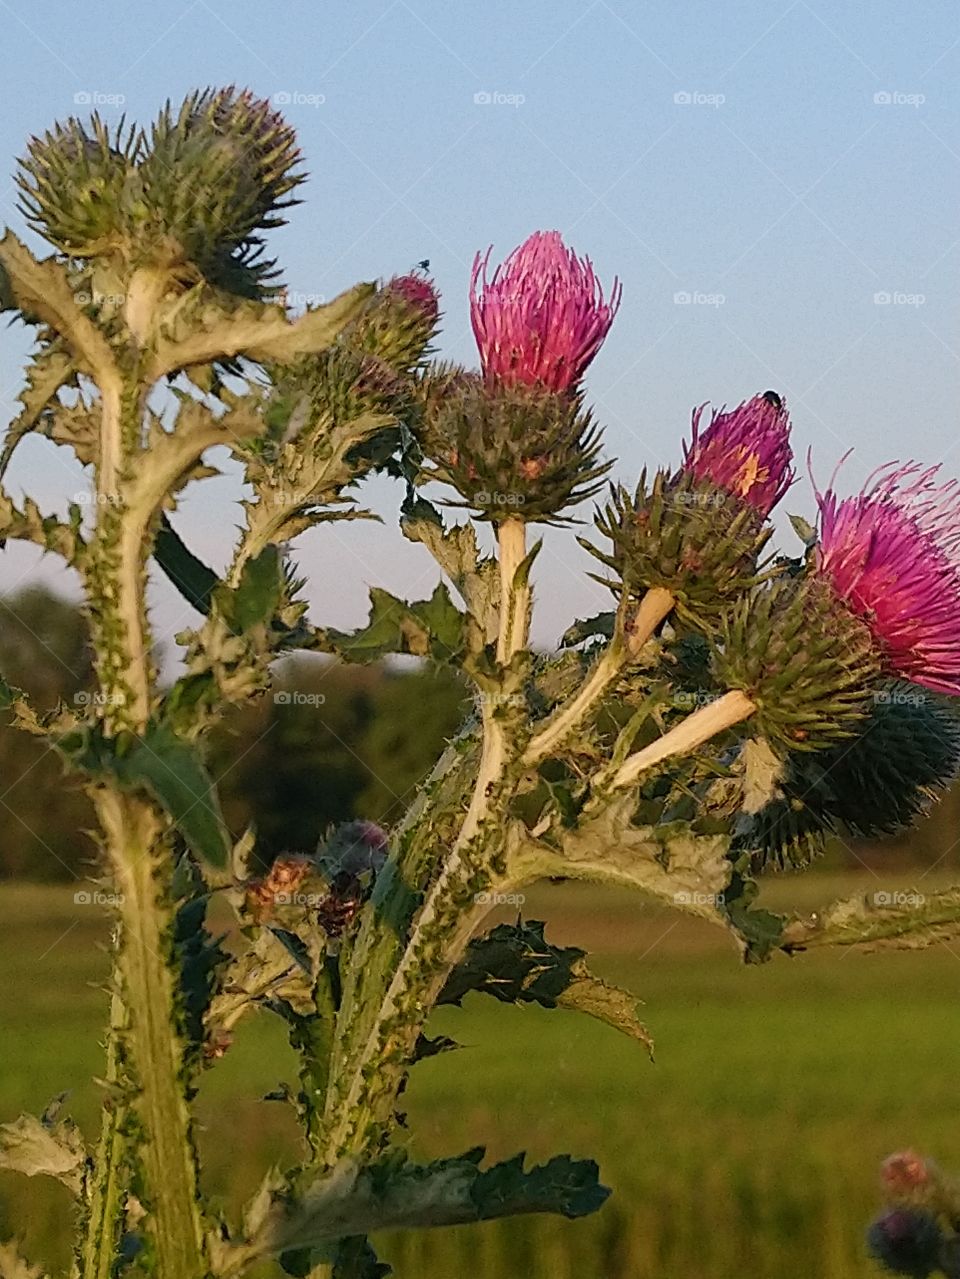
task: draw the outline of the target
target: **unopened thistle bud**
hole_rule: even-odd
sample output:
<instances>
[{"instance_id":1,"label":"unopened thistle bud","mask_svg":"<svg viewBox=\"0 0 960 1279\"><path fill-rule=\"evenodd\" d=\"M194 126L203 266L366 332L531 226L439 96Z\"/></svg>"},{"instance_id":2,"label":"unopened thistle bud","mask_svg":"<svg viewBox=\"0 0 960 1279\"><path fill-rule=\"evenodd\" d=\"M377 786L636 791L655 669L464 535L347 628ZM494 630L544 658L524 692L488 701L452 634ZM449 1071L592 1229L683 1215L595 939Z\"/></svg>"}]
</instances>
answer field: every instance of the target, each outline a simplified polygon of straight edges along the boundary
<instances>
[{"instance_id":1,"label":"unopened thistle bud","mask_svg":"<svg viewBox=\"0 0 960 1279\"><path fill-rule=\"evenodd\" d=\"M357 320L344 332L342 340L375 357L398 371L412 371L425 357L439 320L439 298L432 280L421 272L392 278L371 300Z\"/></svg>"},{"instance_id":2,"label":"unopened thistle bud","mask_svg":"<svg viewBox=\"0 0 960 1279\"><path fill-rule=\"evenodd\" d=\"M281 211L298 202L291 195L304 178L296 169L301 159L294 131L268 102L232 88L191 94L175 114L167 105L152 128L145 155L138 168L144 226L139 241L139 256L173 268L190 263L214 283L254 292L257 284L271 276L272 263L258 261L263 231L285 223Z\"/></svg>"},{"instance_id":3,"label":"unopened thistle bud","mask_svg":"<svg viewBox=\"0 0 960 1279\"><path fill-rule=\"evenodd\" d=\"M757 582L759 558L771 534L765 518L792 480L789 416L781 400L774 392L766 392L730 411L715 412L705 433L698 432L703 406L693 412L691 444L684 446L684 462L676 473L657 472L649 486L645 472L633 494L618 486L596 520L599 531L612 543L609 553L586 547L617 575L617 584L638 597L649 587L663 587L675 597L679 613L700 626Z\"/></svg>"},{"instance_id":4,"label":"unopened thistle bud","mask_svg":"<svg viewBox=\"0 0 960 1279\"><path fill-rule=\"evenodd\" d=\"M30 142L26 157L20 160L17 183L21 191L21 207L33 228L62 252L73 257L87 257L116 248L124 232L124 188L134 171L132 130L124 142L119 128L113 137L98 115L93 116L88 126L73 118Z\"/></svg>"}]
</instances>

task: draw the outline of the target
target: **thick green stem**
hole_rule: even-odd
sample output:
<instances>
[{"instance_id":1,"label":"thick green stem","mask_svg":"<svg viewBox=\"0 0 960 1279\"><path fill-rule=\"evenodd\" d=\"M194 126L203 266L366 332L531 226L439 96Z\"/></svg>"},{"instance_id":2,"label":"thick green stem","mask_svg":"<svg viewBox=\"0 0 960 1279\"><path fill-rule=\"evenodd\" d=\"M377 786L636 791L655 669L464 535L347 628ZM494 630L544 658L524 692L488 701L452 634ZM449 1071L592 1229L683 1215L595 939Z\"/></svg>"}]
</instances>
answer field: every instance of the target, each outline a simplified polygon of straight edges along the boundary
<instances>
[{"instance_id":1,"label":"thick green stem","mask_svg":"<svg viewBox=\"0 0 960 1279\"><path fill-rule=\"evenodd\" d=\"M103 790L95 798L111 857L123 931L119 963L121 987L130 1018L129 1039L133 1069L139 1090L137 1112L141 1129L141 1152L146 1185L145 1204L156 1251L156 1274L163 1279L200 1279L208 1273L203 1257L203 1233L198 1204L197 1177L184 1075L183 1048L179 1031L172 949L173 910L166 900L163 871L165 861L160 820L148 802Z\"/></svg>"},{"instance_id":2,"label":"thick green stem","mask_svg":"<svg viewBox=\"0 0 960 1279\"><path fill-rule=\"evenodd\" d=\"M490 907L488 894L494 877L492 862L502 843L501 823L511 789L506 780L512 756L501 715L513 686L507 666L527 642L531 604L529 587L519 571L525 557L525 523L512 517L498 528L501 599L497 652L501 670L500 687L482 693L483 742L478 773L470 804L457 838L423 904L357 1057L348 1064L352 1073L328 1132L328 1158L331 1162L347 1152L367 1151L386 1122L417 1038L448 975Z\"/></svg>"},{"instance_id":3,"label":"thick green stem","mask_svg":"<svg viewBox=\"0 0 960 1279\"><path fill-rule=\"evenodd\" d=\"M145 1187L143 1197L155 1254L155 1274L162 1279L200 1279L207 1274L179 1019L176 970L173 952L173 907L167 896L166 874L171 866L164 819L149 800L125 794L109 785L96 789L94 797L118 903L121 931L114 983L126 1007L129 1024L125 1034L130 1070L138 1090L135 1109ZM144 388L132 381L119 396L115 388L104 388L97 487L98 517L86 578L97 652L103 725L108 734L141 733L148 723L154 687L145 599L148 525L156 502L148 491L131 504L131 477L136 478ZM118 1178L123 1165L122 1150L114 1152ZM116 1185L109 1194L120 1196L126 1188ZM113 1138L121 1143L124 1130L117 1128Z\"/></svg>"}]
</instances>

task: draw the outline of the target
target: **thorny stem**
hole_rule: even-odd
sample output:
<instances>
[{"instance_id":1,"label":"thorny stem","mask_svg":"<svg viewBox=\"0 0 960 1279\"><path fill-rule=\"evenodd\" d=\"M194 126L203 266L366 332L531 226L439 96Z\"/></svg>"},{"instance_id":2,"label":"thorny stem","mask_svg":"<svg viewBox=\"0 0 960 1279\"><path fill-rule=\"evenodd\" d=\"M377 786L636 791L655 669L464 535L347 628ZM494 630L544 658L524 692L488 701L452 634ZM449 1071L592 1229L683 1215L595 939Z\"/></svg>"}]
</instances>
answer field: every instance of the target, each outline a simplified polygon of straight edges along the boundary
<instances>
[{"instance_id":1,"label":"thorny stem","mask_svg":"<svg viewBox=\"0 0 960 1279\"><path fill-rule=\"evenodd\" d=\"M471 802L454 845L417 915L412 931L378 1011L339 1116L330 1135L329 1153L335 1157L341 1154L351 1128L362 1139L363 1123L369 1116L367 1075L372 1065L392 1042L389 1027L399 1013L399 1002L419 980L424 985L417 998L418 1007L430 1009L450 968L456 963L476 928L491 908L478 893L460 905L456 912L450 912L451 898L461 892L469 863L479 865L479 855L487 851L483 846L483 827L500 812L495 796L508 762L509 751L497 695L488 692L482 703L483 742L477 779ZM531 600L528 583L516 581L526 553L525 522L514 517L502 522L498 532L501 593L497 654L502 669L527 644ZM432 933L449 912L452 916L444 937L442 963L426 962ZM407 1026L400 1036L415 1034L416 1028ZM399 1049L404 1054L409 1045L404 1043ZM480 846L473 857L474 843Z\"/></svg>"}]
</instances>

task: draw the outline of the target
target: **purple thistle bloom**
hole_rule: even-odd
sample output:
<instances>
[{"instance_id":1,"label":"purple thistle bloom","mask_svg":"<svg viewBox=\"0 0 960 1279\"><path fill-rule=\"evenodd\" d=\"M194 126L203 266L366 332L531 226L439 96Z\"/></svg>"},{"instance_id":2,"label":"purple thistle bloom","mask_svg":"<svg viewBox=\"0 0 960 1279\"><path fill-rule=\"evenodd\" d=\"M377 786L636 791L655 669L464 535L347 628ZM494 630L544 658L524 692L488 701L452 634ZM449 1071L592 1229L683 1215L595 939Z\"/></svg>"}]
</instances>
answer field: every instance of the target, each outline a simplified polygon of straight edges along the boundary
<instances>
[{"instance_id":1,"label":"purple thistle bloom","mask_svg":"<svg viewBox=\"0 0 960 1279\"><path fill-rule=\"evenodd\" d=\"M615 278L607 301L589 259L579 257L565 246L559 231L535 232L486 278L491 249L475 258L471 281L471 320L486 380L504 385L540 385L559 394L575 390L606 336L621 302L622 287Z\"/></svg>"},{"instance_id":2,"label":"purple thistle bloom","mask_svg":"<svg viewBox=\"0 0 960 1279\"><path fill-rule=\"evenodd\" d=\"M816 570L828 579L839 596L866 621L884 653L888 670L935 691L960 696L960 489L955 480L937 485L938 466L924 469L918 463L890 464L877 471L860 494L840 500L832 490L816 495L820 511L820 537Z\"/></svg>"},{"instance_id":3,"label":"purple thistle bloom","mask_svg":"<svg viewBox=\"0 0 960 1279\"><path fill-rule=\"evenodd\" d=\"M694 410L692 417L692 438L689 447L684 446L684 469L699 479L708 481L751 506L765 518L786 492L794 478L790 442L790 420L785 404L775 392L769 391L755 396L732 411L712 411L710 422L703 434L699 435L699 425L705 404Z\"/></svg>"},{"instance_id":4,"label":"purple thistle bloom","mask_svg":"<svg viewBox=\"0 0 960 1279\"><path fill-rule=\"evenodd\" d=\"M927 1279L937 1268L943 1236L936 1218L926 1212L907 1209L894 1209L888 1211L871 1225L867 1235L867 1242L870 1253L889 1271L919 1279Z\"/></svg>"}]
</instances>

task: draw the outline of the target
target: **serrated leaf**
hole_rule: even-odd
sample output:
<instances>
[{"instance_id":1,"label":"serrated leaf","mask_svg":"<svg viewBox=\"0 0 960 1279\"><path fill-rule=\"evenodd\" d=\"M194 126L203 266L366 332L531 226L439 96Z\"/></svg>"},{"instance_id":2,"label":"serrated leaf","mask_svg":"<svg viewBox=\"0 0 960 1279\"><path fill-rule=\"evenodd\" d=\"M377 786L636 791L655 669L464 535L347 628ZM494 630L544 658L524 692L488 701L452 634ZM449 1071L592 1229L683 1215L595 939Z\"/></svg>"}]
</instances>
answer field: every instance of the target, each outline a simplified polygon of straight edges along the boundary
<instances>
[{"instance_id":1,"label":"serrated leaf","mask_svg":"<svg viewBox=\"0 0 960 1279\"><path fill-rule=\"evenodd\" d=\"M561 647L575 647L588 639L599 637L609 640L613 637L617 615L615 611L605 611L586 619L579 619L572 624L563 635L560 642Z\"/></svg>"},{"instance_id":2,"label":"serrated leaf","mask_svg":"<svg viewBox=\"0 0 960 1279\"><path fill-rule=\"evenodd\" d=\"M200 860L218 869L227 867L231 845L215 788L197 747L179 736L166 723L152 722L142 737L127 735L119 739L106 739L98 728L88 728L61 737L56 745L73 765L90 773L111 775L123 787L145 787L168 813L191 850Z\"/></svg>"},{"instance_id":3,"label":"serrated leaf","mask_svg":"<svg viewBox=\"0 0 960 1279\"><path fill-rule=\"evenodd\" d=\"M283 586L283 565L279 550L275 545L267 545L259 555L244 564L239 584L232 590L222 586L216 596L217 608L235 634L244 634L270 621L279 605Z\"/></svg>"},{"instance_id":4,"label":"serrated leaf","mask_svg":"<svg viewBox=\"0 0 960 1279\"><path fill-rule=\"evenodd\" d=\"M62 1182L75 1194L79 1194L82 1188L86 1155L80 1130L72 1120L56 1118L58 1109L55 1103L41 1119L24 1113L16 1121L0 1126L0 1167L29 1176L42 1175L53 1177Z\"/></svg>"},{"instance_id":5,"label":"serrated leaf","mask_svg":"<svg viewBox=\"0 0 960 1279\"><path fill-rule=\"evenodd\" d=\"M652 1039L636 1012L638 1000L627 991L607 984L593 975L585 962L585 952L578 948L554 946L544 938L544 922L531 920L497 926L484 936L471 941L463 958L450 975L438 999L439 1004L459 1004L468 992L486 993L504 1003L535 1003L545 1008L565 1007L597 1018L633 1037L652 1051Z\"/></svg>"},{"instance_id":6,"label":"serrated leaf","mask_svg":"<svg viewBox=\"0 0 960 1279\"><path fill-rule=\"evenodd\" d=\"M498 567L494 558L480 556L474 525L469 523L445 529L439 519L424 517L417 518L412 509L410 517L403 520L401 526L405 536L426 546L442 568L465 603L469 614L474 618L486 643L493 642L497 634L500 587Z\"/></svg>"},{"instance_id":7,"label":"serrated leaf","mask_svg":"<svg viewBox=\"0 0 960 1279\"><path fill-rule=\"evenodd\" d=\"M0 239L0 268L2 272L5 309L13 302L28 323L46 325L62 336L102 390L107 383L119 384L119 375L110 347L102 334L77 303L66 267L54 255L42 260L36 259L23 242L8 229Z\"/></svg>"},{"instance_id":8,"label":"serrated leaf","mask_svg":"<svg viewBox=\"0 0 960 1279\"><path fill-rule=\"evenodd\" d=\"M23 405L22 410L8 426L0 459L0 477L5 473L17 444L34 428L44 411L60 389L74 380L76 371L74 363L68 354L57 345L49 345L32 357L26 371L27 385L17 398Z\"/></svg>"},{"instance_id":9,"label":"serrated leaf","mask_svg":"<svg viewBox=\"0 0 960 1279\"><path fill-rule=\"evenodd\" d=\"M196 746L179 737L164 725L152 725L130 753L118 762L118 775L126 784L143 784L153 793L170 815L191 851L203 861L218 869L226 868L229 859L231 844L214 785Z\"/></svg>"},{"instance_id":10,"label":"serrated leaf","mask_svg":"<svg viewBox=\"0 0 960 1279\"><path fill-rule=\"evenodd\" d=\"M235 1274L258 1259L322 1247L332 1240L384 1230L461 1224L523 1214L547 1212L575 1218L598 1210L611 1192L599 1183L597 1164L561 1156L526 1171L523 1154L484 1170L479 1167L482 1149L422 1166L396 1160L361 1168L346 1160L295 1196L273 1204L256 1234L234 1244L221 1244L214 1262L220 1270Z\"/></svg>"},{"instance_id":11,"label":"serrated leaf","mask_svg":"<svg viewBox=\"0 0 960 1279\"><path fill-rule=\"evenodd\" d=\"M429 656L438 661L450 661L462 648L464 618L453 603L445 585L440 583L428 600L408 603L379 588L370 588L371 605L369 622L366 627L352 633L327 631L327 639L346 660L373 660L390 653L406 653L417 656Z\"/></svg>"},{"instance_id":12,"label":"serrated leaf","mask_svg":"<svg viewBox=\"0 0 960 1279\"><path fill-rule=\"evenodd\" d=\"M641 1043L653 1059L654 1042L650 1031L637 1015L639 1001L629 991L596 978L582 962L572 968L573 981L557 998L558 1006L584 1013L611 1026Z\"/></svg>"},{"instance_id":13,"label":"serrated leaf","mask_svg":"<svg viewBox=\"0 0 960 1279\"><path fill-rule=\"evenodd\" d=\"M175 371L243 355L260 362L288 362L301 355L316 353L328 347L336 338L343 327L355 317L375 290L373 285L361 284L345 292L326 304L312 309L291 322L281 308L250 304L237 307L229 314L213 314L207 324L178 341L158 340L147 376L151 382Z\"/></svg>"},{"instance_id":14,"label":"serrated leaf","mask_svg":"<svg viewBox=\"0 0 960 1279\"><path fill-rule=\"evenodd\" d=\"M524 1155L518 1156L479 1173L471 1189L471 1196L477 1207L479 1221L530 1213L553 1212L573 1219L599 1210L611 1192L599 1183L599 1169L594 1161L573 1159L566 1155L556 1156L546 1163L524 1172Z\"/></svg>"}]
</instances>

